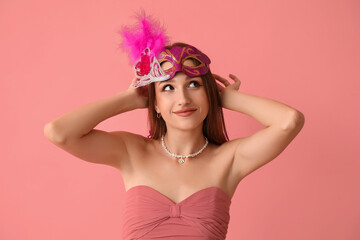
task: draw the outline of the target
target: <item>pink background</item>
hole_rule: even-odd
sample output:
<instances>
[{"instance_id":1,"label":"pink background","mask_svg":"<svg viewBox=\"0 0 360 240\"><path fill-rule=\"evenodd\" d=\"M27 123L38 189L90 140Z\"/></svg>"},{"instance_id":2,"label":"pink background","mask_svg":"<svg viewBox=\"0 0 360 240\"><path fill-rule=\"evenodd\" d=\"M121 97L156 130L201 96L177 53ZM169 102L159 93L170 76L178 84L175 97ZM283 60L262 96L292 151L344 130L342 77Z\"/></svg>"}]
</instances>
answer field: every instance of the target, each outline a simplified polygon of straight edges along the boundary
<instances>
[{"instance_id":1,"label":"pink background","mask_svg":"<svg viewBox=\"0 0 360 240\"><path fill-rule=\"evenodd\" d=\"M360 239L359 135L360 51L360 2L355 0L321 0L289 1L282 0L182 1L176 4L171 1L120 1L110 0L98 1L72 0L40 1L1 0L0 5L0 18L1 142L2 156L0 170L0 240L30 240L121 239L121 223L125 191L120 172L108 166L85 162L56 147L43 136L43 128L46 123L79 106L117 93L127 88L133 75L127 56L117 48L120 38L117 32L121 25L135 23L131 16L142 7L165 24L173 41L182 41L190 43L207 53L212 60L212 71L226 77L230 73L236 74L242 82L240 91L277 100L304 112L306 119L304 128L286 150L272 162L252 173L240 183L232 200L230 221L227 239L266 240L290 239L295 240L317 240ZM147 135L146 110L138 110L111 118L99 124L96 128L109 131L124 130ZM263 126L255 120L240 113L225 111L228 132L231 138L252 135Z\"/></svg>"}]
</instances>

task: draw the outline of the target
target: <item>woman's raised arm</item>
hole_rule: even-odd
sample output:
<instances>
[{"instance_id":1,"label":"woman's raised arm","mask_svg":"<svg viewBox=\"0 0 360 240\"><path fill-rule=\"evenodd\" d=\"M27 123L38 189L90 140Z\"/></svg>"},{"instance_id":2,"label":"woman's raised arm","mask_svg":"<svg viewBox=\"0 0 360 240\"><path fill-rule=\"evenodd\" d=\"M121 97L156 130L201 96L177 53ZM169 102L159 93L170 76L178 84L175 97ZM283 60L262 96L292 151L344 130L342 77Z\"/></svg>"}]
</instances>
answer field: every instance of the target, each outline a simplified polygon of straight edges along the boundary
<instances>
[{"instance_id":1,"label":"woman's raised arm","mask_svg":"<svg viewBox=\"0 0 360 240\"><path fill-rule=\"evenodd\" d=\"M237 139L231 143L235 145L234 152L234 170L236 175L241 179L253 171L271 161L282 152L301 130L304 124L305 119L303 114L299 111L285 104L270 99L243 93L238 91L240 84L240 80L235 76L231 74L229 75L235 83L231 84L226 79L214 74L215 79L219 81L222 85L218 84L223 107L235 111L243 113L252 117L265 126L265 128L248 137Z\"/></svg>"},{"instance_id":2,"label":"woman's raised arm","mask_svg":"<svg viewBox=\"0 0 360 240\"><path fill-rule=\"evenodd\" d=\"M137 141L133 138L139 138L132 134L118 131L112 132L107 132L94 129L94 127L103 121L118 114L133 110L139 108L143 108L147 107L147 96L141 93L145 88L139 88L135 89L130 87L130 88L113 96L90 103L75 109L46 124L44 128L44 134L50 141L59 147L73 155L90 162L106 164L119 168L120 160L125 162L128 158L127 145L129 141Z\"/></svg>"}]
</instances>

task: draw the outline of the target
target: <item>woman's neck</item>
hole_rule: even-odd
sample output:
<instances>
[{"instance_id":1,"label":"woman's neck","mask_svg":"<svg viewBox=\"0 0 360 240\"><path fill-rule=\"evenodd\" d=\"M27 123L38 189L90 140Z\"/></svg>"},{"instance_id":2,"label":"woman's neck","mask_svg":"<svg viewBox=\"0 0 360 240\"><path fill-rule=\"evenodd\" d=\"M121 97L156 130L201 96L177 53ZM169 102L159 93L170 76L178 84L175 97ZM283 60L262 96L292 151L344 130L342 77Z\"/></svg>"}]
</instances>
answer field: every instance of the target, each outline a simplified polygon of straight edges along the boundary
<instances>
[{"instance_id":1,"label":"woman's neck","mask_svg":"<svg viewBox=\"0 0 360 240\"><path fill-rule=\"evenodd\" d=\"M202 132L202 129L201 129L197 131L191 130L192 131L176 130L169 131L165 134L164 139L165 144L168 150L172 153L180 155L186 155L194 153L200 150L205 143L205 139Z\"/></svg>"}]
</instances>

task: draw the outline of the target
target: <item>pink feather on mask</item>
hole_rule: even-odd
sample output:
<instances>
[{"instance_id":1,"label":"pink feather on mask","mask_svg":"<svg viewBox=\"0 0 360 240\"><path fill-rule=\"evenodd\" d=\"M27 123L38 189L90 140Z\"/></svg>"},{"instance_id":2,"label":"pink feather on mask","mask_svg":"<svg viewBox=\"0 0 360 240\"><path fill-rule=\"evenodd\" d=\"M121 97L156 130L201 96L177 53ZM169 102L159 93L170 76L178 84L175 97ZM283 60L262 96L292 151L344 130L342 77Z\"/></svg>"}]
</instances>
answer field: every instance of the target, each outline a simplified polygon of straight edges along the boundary
<instances>
[{"instance_id":1,"label":"pink feather on mask","mask_svg":"<svg viewBox=\"0 0 360 240\"><path fill-rule=\"evenodd\" d=\"M169 42L169 38L165 34L164 28L160 26L160 24L149 17L146 16L144 12L141 14L136 16L138 23L135 25L130 27L128 26L123 26L120 32L123 38L123 42L121 46L129 55L131 63L134 64L141 58L141 54L145 48L150 48L152 56L158 56L160 53Z\"/></svg>"}]
</instances>

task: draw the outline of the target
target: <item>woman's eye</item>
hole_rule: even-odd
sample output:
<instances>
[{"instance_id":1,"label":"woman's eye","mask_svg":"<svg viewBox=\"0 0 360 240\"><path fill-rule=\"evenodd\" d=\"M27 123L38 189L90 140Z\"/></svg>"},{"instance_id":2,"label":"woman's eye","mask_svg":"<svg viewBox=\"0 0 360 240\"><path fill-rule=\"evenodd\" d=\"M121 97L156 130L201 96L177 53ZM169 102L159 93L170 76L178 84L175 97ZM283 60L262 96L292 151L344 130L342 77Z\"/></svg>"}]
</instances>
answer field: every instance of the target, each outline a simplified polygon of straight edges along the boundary
<instances>
[{"instance_id":1,"label":"woman's eye","mask_svg":"<svg viewBox=\"0 0 360 240\"><path fill-rule=\"evenodd\" d=\"M168 91L173 89L174 88L170 85L165 85L162 89L162 91Z\"/></svg>"},{"instance_id":2,"label":"woman's eye","mask_svg":"<svg viewBox=\"0 0 360 240\"><path fill-rule=\"evenodd\" d=\"M191 87L197 87L202 86L198 83L200 82L195 81L191 81L189 85Z\"/></svg>"}]
</instances>

